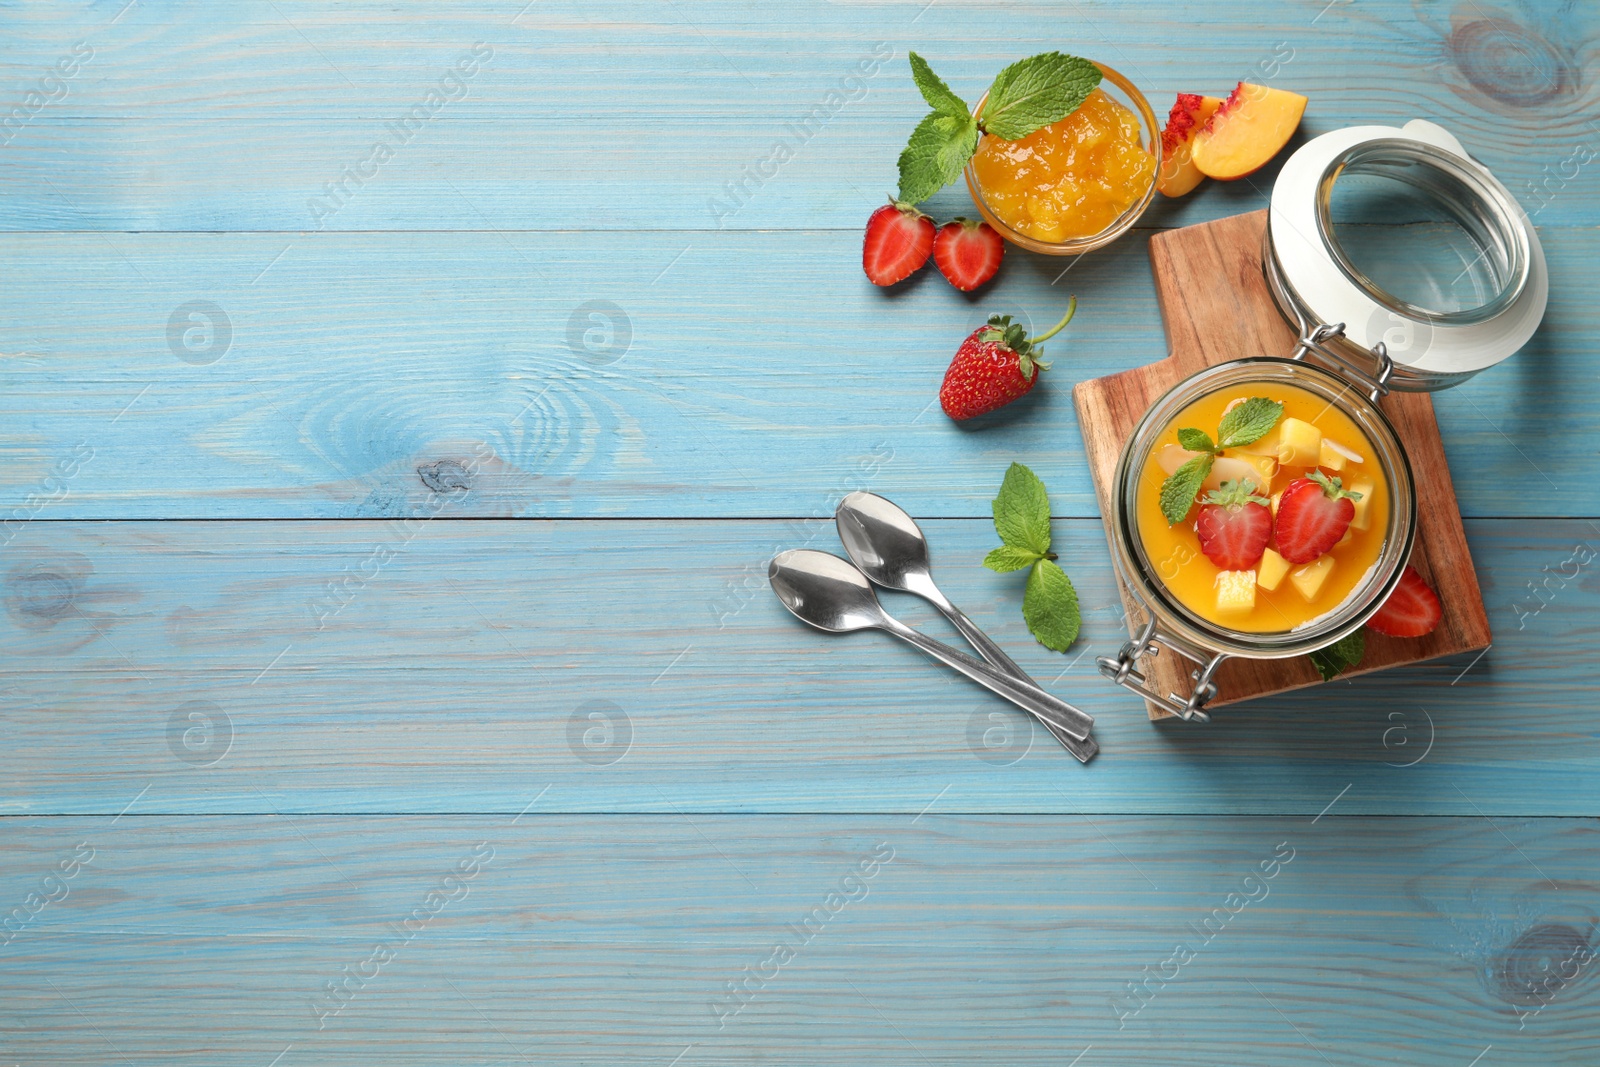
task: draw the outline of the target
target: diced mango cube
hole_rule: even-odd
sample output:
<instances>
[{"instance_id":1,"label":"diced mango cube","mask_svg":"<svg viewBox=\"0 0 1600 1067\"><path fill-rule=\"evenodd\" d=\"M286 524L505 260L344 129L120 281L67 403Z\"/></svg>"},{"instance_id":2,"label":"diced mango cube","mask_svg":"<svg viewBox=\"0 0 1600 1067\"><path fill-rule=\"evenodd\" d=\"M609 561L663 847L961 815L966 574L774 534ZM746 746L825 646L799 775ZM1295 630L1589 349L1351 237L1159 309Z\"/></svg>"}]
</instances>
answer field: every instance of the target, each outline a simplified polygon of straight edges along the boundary
<instances>
[{"instance_id":1,"label":"diced mango cube","mask_svg":"<svg viewBox=\"0 0 1600 1067\"><path fill-rule=\"evenodd\" d=\"M1256 584L1269 591L1276 590L1289 570L1289 565L1280 554L1268 547L1264 551L1256 573Z\"/></svg>"},{"instance_id":2,"label":"diced mango cube","mask_svg":"<svg viewBox=\"0 0 1600 1067\"><path fill-rule=\"evenodd\" d=\"M1315 599L1326 581L1334 566L1334 560L1332 556L1325 554L1313 561L1291 571L1289 575L1290 581L1307 601Z\"/></svg>"},{"instance_id":3,"label":"diced mango cube","mask_svg":"<svg viewBox=\"0 0 1600 1067\"><path fill-rule=\"evenodd\" d=\"M1217 603L1217 612L1222 613L1245 613L1253 610L1255 603L1256 573L1252 571L1222 571L1216 577Z\"/></svg>"},{"instance_id":4,"label":"diced mango cube","mask_svg":"<svg viewBox=\"0 0 1600 1067\"><path fill-rule=\"evenodd\" d=\"M1257 487L1269 487L1278 469L1278 462L1274 457L1270 456L1250 454L1239 454L1235 458L1253 467L1260 476Z\"/></svg>"},{"instance_id":5,"label":"diced mango cube","mask_svg":"<svg viewBox=\"0 0 1600 1067\"><path fill-rule=\"evenodd\" d=\"M1281 498L1286 490L1282 489L1270 497L1271 502L1270 509L1273 516L1277 515Z\"/></svg>"},{"instance_id":6,"label":"diced mango cube","mask_svg":"<svg viewBox=\"0 0 1600 1067\"><path fill-rule=\"evenodd\" d=\"M1356 451L1333 440L1325 438L1321 446L1322 466L1337 470L1342 469L1344 464L1354 464L1358 465L1364 463L1364 457Z\"/></svg>"},{"instance_id":7,"label":"diced mango cube","mask_svg":"<svg viewBox=\"0 0 1600 1067\"><path fill-rule=\"evenodd\" d=\"M1236 451L1256 455L1268 456L1276 459L1280 443L1279 436L1279 429L1275 427L1262 437L1253 443L1229 451Z\"/></svg>"},{"instance_id":8,"label":"diced mango cube","mask_svg":"<svg viewBox=\"0 0 1600 1067\"><path fill-rule=\"evenodd\" d=\"M1359 479L1346 488L1353 494L1360 494L1359 498L1352 501L1355 510L1351 525L1352 529L1364 531L1368 529L1371 519L1370 505L1375 487L1371 479Z\"/></svg>"},{"instance_id":9,"label":"diced mango cube","mask_svg":"<svg viewBox=\"0 0 1600 1067\"><path fill-rule=\"evenodd\" d=\"M1283 466L1313 466L1317 464L1321 454L1322 435L1319 429L1311 424L1295 418L1284 418L1279 426L1279 441L1277 457Z\"/></svg>"}]
</instances>

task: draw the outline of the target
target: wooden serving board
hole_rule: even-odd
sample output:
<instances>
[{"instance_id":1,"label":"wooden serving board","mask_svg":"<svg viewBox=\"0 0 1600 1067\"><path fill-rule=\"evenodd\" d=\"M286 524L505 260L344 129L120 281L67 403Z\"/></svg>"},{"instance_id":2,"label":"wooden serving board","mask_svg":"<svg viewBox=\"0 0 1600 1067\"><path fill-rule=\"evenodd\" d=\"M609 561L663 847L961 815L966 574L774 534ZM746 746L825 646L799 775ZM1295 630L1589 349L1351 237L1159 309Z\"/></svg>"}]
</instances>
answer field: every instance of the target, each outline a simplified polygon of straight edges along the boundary
<instances>
[{"instance_id":1,"label":"wooden serving board","mask_svg":"<svg viewBox=\"0 0 1600 1067\"><path fill-rule=\"evenodd\" d=\"M1263 210L1158 234L1150 240L1150 258L1170 355L1155 363L1078 384L1073 394L1107 537L1112 537L1114 472L1123 443L1149 406L1176 382L1208 366L1251 355L1291 355L1297 336L1279 314L1262 274L1260 257L1268 212ZM1492 638L1429 395L1395 392L1380 403L1406 449L1415 474L1419 525L1411 562L1439 593L1445 610L1442 623L1432 634L1420 639L1395 639L1368 631L1364 661L1341 677L1488 647ZM1217 673L1218 694L1209 708L1318 684L1321 678L1305 656L1287 660L1227 660ZM1192 664L1164 648L1162 655L1143 659L1140 667L1158 692L1190 693ZM1132 634L1144 622L1145 613L1119 584ZM1171 713L1147 701L1151 719L1168 717Z\"/></svg>"}]
</instances>

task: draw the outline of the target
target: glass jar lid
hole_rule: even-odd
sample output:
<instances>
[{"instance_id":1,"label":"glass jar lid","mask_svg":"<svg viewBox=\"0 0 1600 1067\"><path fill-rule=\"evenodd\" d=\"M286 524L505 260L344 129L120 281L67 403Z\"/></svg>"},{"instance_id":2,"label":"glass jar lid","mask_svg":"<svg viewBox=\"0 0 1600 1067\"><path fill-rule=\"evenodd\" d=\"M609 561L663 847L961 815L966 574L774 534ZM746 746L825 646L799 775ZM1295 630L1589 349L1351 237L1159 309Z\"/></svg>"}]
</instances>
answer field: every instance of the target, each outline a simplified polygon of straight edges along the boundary
<instances>
[{"instance_id":1,"label":"glass jar lid","mask_svg":"<svg viewBox=\"0 0 1600 1067\"><path fill-rule=\"evenodd\" d=\"M1542 249L1528 217L1508 191L1444 129L1418 119L1400 128L1376 126L1353 127L1317 137L1298 150L1284 166L1272 192L1268 252L1292 317L1306 324L1343 324L1343 340L1368 351L1381 344L1395 367L1395 387L1430 389L1453 384L1514 354L1531 336L1544 315L1548 284Z\"/></svg>"}]
</instances>

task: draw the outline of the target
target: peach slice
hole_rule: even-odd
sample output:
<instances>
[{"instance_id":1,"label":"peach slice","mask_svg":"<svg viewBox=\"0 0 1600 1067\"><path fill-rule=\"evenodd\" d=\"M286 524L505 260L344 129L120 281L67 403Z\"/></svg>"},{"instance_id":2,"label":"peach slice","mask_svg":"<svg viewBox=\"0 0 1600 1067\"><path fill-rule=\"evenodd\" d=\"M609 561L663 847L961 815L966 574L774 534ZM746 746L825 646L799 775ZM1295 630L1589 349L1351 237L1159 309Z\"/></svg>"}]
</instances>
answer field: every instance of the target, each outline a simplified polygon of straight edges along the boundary
<instances>
[{"instance_id":1,"label":"peach slice","mask_svg":"<svg viewBox=\"0 0 1600 1067\"><path fill-rule=\"evenodd\" d=\"M1286 144L1298 126L1307 103L1306 97L1288 91L1240 82L1229 97L1194 138L1191 153L1193 163L1202 174L1220 180L1234 180L1251 174L1272 159Z\"/></svg>"},{"instance_id":2,"label":"peach slice","mask_svg":"<svg viewBox=\"0 0 1600 1067\"><path fill-rule=\"evenodd\" d=\"M1163 157L1156 188L1164 195L1173 198L1182 196L1193 190L1205 177L1194 164L1191 155L1193 139L1224 102L1218 98L1193 94L1179 93L1170 112L1162 135Z\"/></svg>"}]
</instances>

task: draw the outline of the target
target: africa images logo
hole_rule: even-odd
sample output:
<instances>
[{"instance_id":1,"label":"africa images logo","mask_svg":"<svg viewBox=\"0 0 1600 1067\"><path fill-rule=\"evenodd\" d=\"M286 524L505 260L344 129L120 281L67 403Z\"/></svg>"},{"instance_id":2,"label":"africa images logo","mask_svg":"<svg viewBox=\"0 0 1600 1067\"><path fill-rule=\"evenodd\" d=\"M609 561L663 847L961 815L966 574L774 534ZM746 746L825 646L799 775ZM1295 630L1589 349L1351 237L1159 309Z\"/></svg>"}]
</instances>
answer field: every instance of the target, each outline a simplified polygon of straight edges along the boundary
<instances>
[{"instance_id":1,"label":"africa images logo","mask_svg":"<svg viewBox=\"0 0 1600 1067\"><path fill-rule=\"evenodd\" d=\"M469 51L463 52L422 99L382 127L389 136L376 141L363 159L342 169L336 179L324 184L322 195L308 198L307 207L318 229L353 198L355 191L377 177L380 169L449 103L464 99L468 94L468 83L494 55L493 47L484 42L476 42Z\"/></svg>"}]
</instances>

